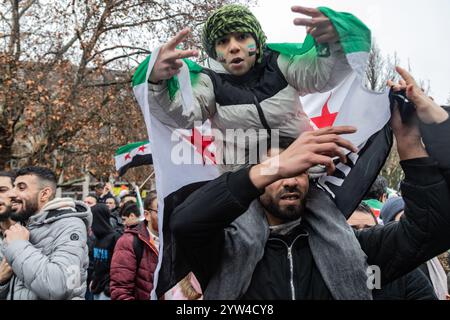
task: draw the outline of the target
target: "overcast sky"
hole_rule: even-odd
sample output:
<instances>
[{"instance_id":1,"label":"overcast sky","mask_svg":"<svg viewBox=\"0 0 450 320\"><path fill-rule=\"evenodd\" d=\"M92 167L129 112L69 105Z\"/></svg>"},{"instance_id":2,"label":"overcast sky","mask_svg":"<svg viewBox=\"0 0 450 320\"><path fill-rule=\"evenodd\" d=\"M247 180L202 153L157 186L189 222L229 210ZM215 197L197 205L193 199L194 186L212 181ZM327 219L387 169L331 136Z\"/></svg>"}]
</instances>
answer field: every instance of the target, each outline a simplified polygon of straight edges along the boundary
<instances>
[{"instance_id":1,"label":"overcast sky","mask_svg":"<svg viewBox=\"0 0 450 320\"><path fill-rule=\"evenodd\" d=\"M260 21L268 37L268 42L302 42L305 35L304 27L293 26L292 20L299 15L290 11L291 5L300 5L310 7L326 6L338 11L351 12L369 26L384 56L397 52L402 66L407 67L409 60L414 76L418 79L430 81L431 89L430 94L441 104L445 103L450 95L450 0L413 1L399 0L305 0L298 1L285 0L259 0L258 6L251 9Z\"/></svg>"}]
</instances>

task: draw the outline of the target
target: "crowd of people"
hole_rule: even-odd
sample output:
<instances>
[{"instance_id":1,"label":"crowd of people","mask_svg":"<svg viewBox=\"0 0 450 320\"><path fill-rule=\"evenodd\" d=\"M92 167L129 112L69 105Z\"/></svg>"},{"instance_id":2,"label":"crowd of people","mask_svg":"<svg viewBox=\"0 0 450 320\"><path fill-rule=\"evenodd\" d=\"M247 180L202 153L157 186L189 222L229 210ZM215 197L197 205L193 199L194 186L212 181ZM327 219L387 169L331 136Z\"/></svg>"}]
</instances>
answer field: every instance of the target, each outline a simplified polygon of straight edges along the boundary
<instances>
[{"instance_id":1,"label":"crowd of people","mask_svg":"<svg viewBox=\"0 0 450 320\"><path fill-rule=\"evenodd\" d=\"M439 106L422 91L408 72L397 67L402 79L399 83L389 82L392 92L402 92L414 104L415 116L406 121L394 103L390 122L405 178L398 193L390 194L386 179L380 176L352 214L345 216L309 174L312 170L322 176L335 170L335 158L347 162L343 149L357 153L357 148L342 136L357 132L355 127L341 126L313 130L298 97L313 92L330 90L352 71L343 52L343 43L359 32L370 38L367 28L353 17L344 37L332 21L343 17L329 10L293 7L293 11L311 17L307 19L297 18L294 24L307 27L308 34L315 39L317 56L305 53L298 57L291 48L289 60L284 55L286 48L276 51L265 47L265 36L258 21L247 8L230 4L214 12L206 22L203 37L205 52L223 66L224 74L209 70L200 74L193 91L196 103L190 114L183 113L180 93L170 94L167 83L184 66L180 59L197 56L196 50L181 50L178 46L190 32L185 29L162 47L150 77L149 99L158 103L152 111L162 122L180 127L192 127L195 121L209 119L219 129L258 127L265 129L276 128L280 130L279 145L270 145L268 152L257 164L224 166L222 175L199 188L173 210L168 224L190 271L159 299L307 299L444 300L449 298L448 277L437 256L450 249L450 130L449 109ZM30 166L15 172L0 172L0 226L1 232L0 299L16 300L54 299L121 300L149 300L153 291L160 247L158 223L158 198L154 190L146 196L141 207L135 194L114 195L110 184L98 184L91 195L80 201L69 198L56 198L57 178L49 168ZM372 266L379 268L379 281L369 287L367 269ZM272 170L276 158L277 168Z\"/></svg>"}]
</instances>

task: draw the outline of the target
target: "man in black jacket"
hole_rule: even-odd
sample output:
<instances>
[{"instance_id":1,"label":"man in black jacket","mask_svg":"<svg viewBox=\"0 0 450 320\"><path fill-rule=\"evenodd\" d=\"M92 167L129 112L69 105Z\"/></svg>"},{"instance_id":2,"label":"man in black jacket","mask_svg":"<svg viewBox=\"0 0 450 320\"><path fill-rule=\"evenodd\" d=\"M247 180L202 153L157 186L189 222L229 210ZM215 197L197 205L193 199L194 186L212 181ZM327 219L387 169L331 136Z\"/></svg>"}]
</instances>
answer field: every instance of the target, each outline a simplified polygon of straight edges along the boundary
<instances>
[{"instance_id":1,"label":"man in black jacket","mask_svg":"<svg viewBox=\"0 0 450 320\"><path fill-rule=\"evenodd\" d=\"M325 165L330 173L334 170L333 157L339 157L345 162L341 147L356 152L355 147L339 135L355 133L355 128L348 127L327 128L303 134L288 147L282 146L269 152L271 158L258 165L232 173L227 173L202 187L176 208L171 219L170 226L177 241L188 254L190 266L199 280L207 298L210 287L215 286L215 293L209 297L253 299L370 299L372 286L368 278L361 277L367 270L352 269L355 265L361 269L368 265L375 266L382 285L390 282L411 271L430 258L450 248L450 153L448 147L450 140L450 120L447 112L433 103L422 93L410 75L402 69L397 69L406 81L398 85L392 84L394 90L406 89L408 98L415 103L421 131L417 122L403 123L396 107L391 121L405 178L402 184L402 190L406 205L406 218L399 222L358 231L349 235L345 221L337 223L328 235L316 234L310 223L314 218L314 212L317 208L334 213L337 209L322 191L309 183L306 171L314 165ZM247 247L232 239L239 236L232 224L236 219L264 213L268 224L268 234L257 239L262 239L262 248L258 254L258 241ZM221 277L217 277L224 263L231 260L242 260ZM348 250L355 255L355 259L342 259ZM232 283L236 290L229 287L226 283Z\"/></svg>"},{"instance_id":2,"label":"man in black jacket","mask_svg":"<svg viewBox=\"0 0 450 320\"><path fill-rule=\"evenodd\" d=\"M389 283L378 290L373 290L373 300L438 300L431 282L423 272L418 267L416 269L401 277ZM362 202L348 220L349 225L356 230L361 230L373 227L378 225L378 221L371 208L366 203Z\"/></svg>"}]
</instances>

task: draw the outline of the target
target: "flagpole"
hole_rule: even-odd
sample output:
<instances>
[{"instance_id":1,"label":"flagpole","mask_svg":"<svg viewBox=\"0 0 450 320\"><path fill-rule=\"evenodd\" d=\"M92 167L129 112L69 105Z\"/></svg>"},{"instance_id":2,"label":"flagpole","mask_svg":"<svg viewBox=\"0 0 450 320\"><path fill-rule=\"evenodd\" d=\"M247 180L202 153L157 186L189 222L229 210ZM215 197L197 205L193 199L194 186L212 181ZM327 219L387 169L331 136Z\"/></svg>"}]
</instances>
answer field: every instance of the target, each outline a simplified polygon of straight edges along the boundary
<instances>
[{"instance_id":1,"label":"flagpole","mask_svg":"<svg viewBox=\"0 0 450 320\"><path fill-rule=\"evenodd\" d=\"M140 189L147 183L149 179L151 179L154 175L155 172L153 170L152 174L149 175L149 176L143 183L139 188Z\"/></svg>"},{"instance_id":2,"label":"flagpole","mask_svg":"<svg viewBox=\"0 0 450 320\"><path fill-rule=\"evenodd\" d=\"M144 220L144 211L143 202L140 193L140 189L137 184L133 183L132 184L135 190L137 201L138 207L140 212L141 220Z\"/></svg>"}]
</instances>

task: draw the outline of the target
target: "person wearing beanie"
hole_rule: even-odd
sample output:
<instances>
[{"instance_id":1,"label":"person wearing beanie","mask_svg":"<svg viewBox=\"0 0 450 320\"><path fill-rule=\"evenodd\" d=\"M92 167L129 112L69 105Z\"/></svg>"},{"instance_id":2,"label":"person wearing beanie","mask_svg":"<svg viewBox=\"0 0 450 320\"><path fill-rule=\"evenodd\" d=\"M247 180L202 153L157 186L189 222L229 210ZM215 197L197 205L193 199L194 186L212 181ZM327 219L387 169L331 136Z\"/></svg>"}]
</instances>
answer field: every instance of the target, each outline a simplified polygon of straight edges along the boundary
<instances>
[{"instance_id":1,"label":"person wearing beanie","mask_svg":"<svg viewBox=\"0 0 450 320\"><path fill-rule=\"evenodd\" d=\"M380 212L380 216L383 221L384 224L386 224L393 221L398 221L400 218L401 214L403 214L404 210L405 203L402 197L395 197L387 200L385 204L383 206Z\"/></svg>"},{"instance_id":2,"label":"person wearing beanie","mask_svg":"<svg viewBox=\"0 0 450 320\"><path fill-rule=\"evenodd\" d=\"M190 35L190 30L186 28L161 47L150 76L149 99L152 115L165 124L175 128L191 128L209 119L211 123L216 147L215 158L223 171L236 170L239 166L250 162L259 142L266 141L268 135L275 139L276 135L284 137L296 138L303 132L313 129L298 97L317 92L326 92L337 86L352 70L344 54L343 42L361 41L370 45L371 38L369 29L360 21L350 14L339 13L327 8L318 9L295 6L291 11L309 16L309 18L296 18L293 24L307 27L308 34L304 44L267 44L265 34L257 19L249 9L241 5L225 5L211 14L204 25L202 39L203 48L216 66L214 70L202 67L189 60L185 60L189 68L194 98L193 110L187 114L183 113L181 92L177 81L172 81L183 66L182 58L198 57L198 50L182 50L177 47ZM250 132L249 143L239 144L235 137L226 137L227 129L242 129ZM345 29L339 22L345 21Z\"/></svg>"}]
</instances>

